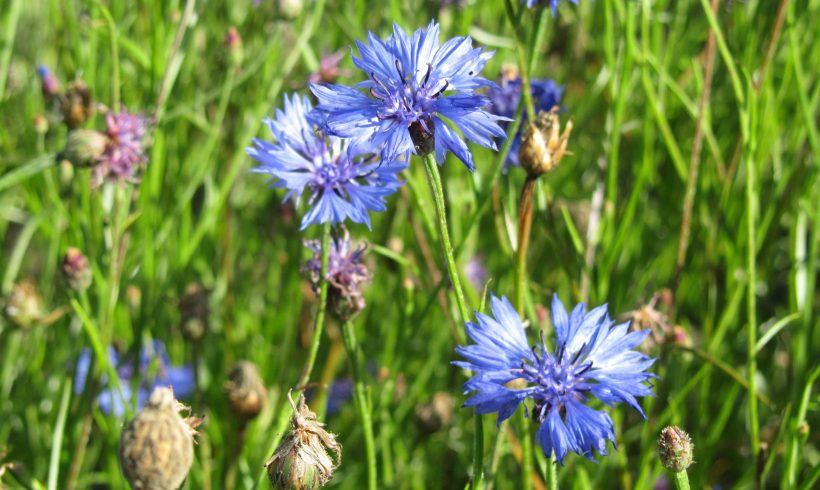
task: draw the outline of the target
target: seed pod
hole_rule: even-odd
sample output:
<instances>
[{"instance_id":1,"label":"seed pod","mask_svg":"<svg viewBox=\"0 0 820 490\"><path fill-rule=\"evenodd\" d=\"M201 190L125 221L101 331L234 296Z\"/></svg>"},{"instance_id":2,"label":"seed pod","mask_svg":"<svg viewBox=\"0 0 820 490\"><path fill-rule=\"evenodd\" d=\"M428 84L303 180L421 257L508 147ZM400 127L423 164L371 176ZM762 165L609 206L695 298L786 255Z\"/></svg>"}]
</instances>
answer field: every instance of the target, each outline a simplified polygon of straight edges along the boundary
<instances>
[{"instance_id":1,"label":"seed pod","mask_svg":"<svg viewBox=\"0 0 820 490\"><path fill-rule=\"evenodd\" d=\"M94 110L92 98L91 94L85 82L81 80L76 80L68 85L65 95L61 100L61 110L66 126L70 129L74 129L79 127L90 117Z\"/></svg>"},{"instance_id":2,"label":"seed pod","mask_svg":"<svg viewBox=\"0 0 820 490\"><path fill-rule=\"evenodd\" d=\"M124 474L133 489L148 490L177 490L184 482L193 461L193 436L197 434L194 428L202 419L184 419L179 415L179 411L187 408L175 399L171 388L156 387L140 413L123 429L120 441L120 461Z\"/></svg>"},{"instance_id":3,"label":"seed pod","mask_svg":"<svg viewBox=\"0 0 820 490\"><path fill-rule=\"evenodd\" d=\"M13 324L21 328L28 328L40 321L43 317L43 311L42 300L34 284L28 280L24 280L14 286L4 305L3 312L6 318Z\"/></svg>"},{"instance_id":4,"label":"seed pod","mask_svg":"<svg viewBox=\"0 0 820 490\"><path fill-rule=\"evenodd\" d=\"M181 327L182 333L186 340L193 342L197 342L202 339L207 329L209 313L209 292L199 282L192 282L187 285L179 303L179 307L181 319Z\"/></svg>"},{"instance_id":5,"label":"seed pod","mask_svg":"<svg viewBox=\"0 0 820 490\"><path fill-rule=\"evenodd\" d=\"M246 361L239 361L230 370L228 380L225 384L225 389L232 410L240 419L247 421L257 416L265 406L267 399L267 392L256 367L253 363Z\"/></svg>"},{"instance_id":6,"label":"seed pod","mask_svg":"<svg viewBox=\"0 0 820 490\"><path fill-rule=\"evenodd\" d=\"M288 396L294 413L291 419L292 429L265 465L271 483L275 489L310 490L319 488L329 481L333 472L341 462L341 446L336 440L335 435L324 430L324 424L317 421L316 414L309 410L306 404L304 394L300 395L298 408L294 404L289 392ZM332 451L335 456L335 464L327 452Z\"/></svg>"},{"instance_id":7,"label":"seed pod","mask_svg":"<svg viewBox=\"0 0 820 490\"><path fill-rule=\"evenodd\" d=\"M572 121L567 121L562 135L557 106L552 108L549 112L541 112L534 122L529 123L523 135L521 145L519 149L519 162L529 175L535 177L548 172L555 168L563 157L566 151L567 143L573 127Z\"/></svg>"},{"instance_id":8,"label":"seed pod","mask_svg":"<svg viewBox=\"0 0 820 490\"><path fill-rule=\"evenodd\" d=\"M66 252L61 262L61 270L63 278L71 290L78 292L85 291L90 286L92 279L92 274L88 260L78 248L73 247L69 247Z\"/></svg>"},{"instance_id":9,"label":"seed pod","mask_svg":"<svg viewBox=\"0 0 820 490\"><path fill-rule=\"evenodd\" d=\"M678 472L686 470L693 462L693 446L690 436L683 430L675 426L671 426L662 429L658 442L658 452L662 463L664 467L674 472Z\"/></svg>"}]
</instances>

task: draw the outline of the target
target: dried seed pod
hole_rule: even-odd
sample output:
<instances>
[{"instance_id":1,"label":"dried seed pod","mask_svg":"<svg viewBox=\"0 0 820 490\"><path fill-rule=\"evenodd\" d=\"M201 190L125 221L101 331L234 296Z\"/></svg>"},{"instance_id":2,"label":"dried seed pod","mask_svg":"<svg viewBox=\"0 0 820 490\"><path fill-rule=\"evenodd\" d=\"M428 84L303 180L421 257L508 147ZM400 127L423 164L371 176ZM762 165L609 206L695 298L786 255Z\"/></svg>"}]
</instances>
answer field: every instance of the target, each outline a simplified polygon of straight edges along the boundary
<instances>
[{"instance_id":1,"label":"dried seed pod","mask_svg":"<svg viewBox=\"0 0 820 490\"><path fill-rule=\"evenodd\" d=\"M567 143L573 127L572 121L567 121L563 133L561 133L561 125L557 107L553 107L549 112L541 112L534 122L529 123L523 135L521 145L519 149L519 162L529 175L535 177L548 172L556 167L566 152Z\"/></svg>"},{"instance_id":2,"label":"dried seed pod","mask_svg":"<svg viewBox=\"0 0 820 490\"><path fill-rule=\"evenodd\" d=\"M288 396L294 413L291 419L292 429L265 465L272 485L276 489L310 490L319 488L329 481L333 472L341 462L341 446L336 440L336 436L323 429L324 424L317 421L316 415L307 407L304 395L300 395L298 407L294 404L289 391ZM335 464L327 452L332 451L335 456Z\"/></svg>"},{"instance_id":3,"label":"dried seed pod","mask_svg":"<svg viewBox=\"0 0 820 490\"><path fill-rule=\"evenodd\" d=\"M3 312L6 318L13 324L21 328L28 328L43 319L43 309L42 300L33 282L28 280L24 280L14 286L5 302Z\"/></svg>"},{"instance_id":4,"label":"dried seed pod","mask_svg":"<svg viewBox=\"0 0 820 490\"><path fill-rule=\"evenodd\" d=\"M91 94L85 82L81 80L75 80L69 84L64 96L61 100L61 110L66 126L70 129L74 129L80 127L94 112L93 102Z\"/></svg>"},{"instance_id":5,"label":"dried seed pod","mask_svg":"<svg viewBox=\"0 0 820 490\"><path fill-rule=\"evenodd\" d=\"M191 418L184 419L179 414L180 410L188 409L175 399L171 388L156 387L140 413L123 429L120 441L120 462L124 473L132 488L143 490L169 490L178 489L184 481L193 461L193 436L197 434L194 428L201 423L201 419Z\"/></svg>"},{"instance_id":6,"label":"dried seed pod","mask_svg":"<svg viewBox=\"0 0 820 490\"><path fill-rule=\"evenodd\" d=\"M192 282L187 285L179 303L179 307L181 319L181 327L182 333L185 339L191 342L197 342L202 339L207 329L209 313L209 291L197 282Z\"/></svg>"},{"instance_id":7,"label":"dried seed pod","mask_svg":"<svg viewBox=\"0 0 820 490\"><path fill-rule=\"evenodd\" d=\"M225 384L225 389L232 410L240 419L249 420L257 416L265 406L267 399L267 392L256 367L253 363L246 361L239 361L230 370L228 380Z\"/></svg>"}]
</instances>

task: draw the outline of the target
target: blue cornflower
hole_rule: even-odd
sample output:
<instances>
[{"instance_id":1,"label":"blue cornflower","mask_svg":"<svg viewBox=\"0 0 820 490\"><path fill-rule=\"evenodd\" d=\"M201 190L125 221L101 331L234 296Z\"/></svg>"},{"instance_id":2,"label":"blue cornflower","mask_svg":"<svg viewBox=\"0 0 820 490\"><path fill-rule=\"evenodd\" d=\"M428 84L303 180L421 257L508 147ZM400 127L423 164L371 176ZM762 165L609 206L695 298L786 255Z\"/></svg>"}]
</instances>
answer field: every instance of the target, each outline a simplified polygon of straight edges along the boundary
<instances>
[{"instance_id":1,"label":"blue cornflower","mask_svg":"<svg viewBox=\"0 0 820 490\"><path fill-rule=\"evenodd\" d=\"M522 84L517 68L507 66L502 71L498 86L492 88L487 92L491 102L490 111L495 114L507 118L513 118L521 96ZM536 112L547 111L560 104L563 93L564 87L549 79L531 79L530 84L530 90ZM522 113L522 123L512 142L504 164L505 172L510 165L519 166L519 160L518 155L521 142L522 129L527 126L526 113ZM505 132L509 123L502 123Z\"/></svg>"},{"instance_id":2,"label":"blue cornflower","mask_svg":"<svg viewBox=\"0 0 820 490\"><path fill-rule=\"evenodd\" d=\"M653 395L649 381L656 376L645 371L656 361L632 349L640 344L651 331L645 330L629 333L627 324L615 325L609 318L605 304L586 313L584 303L577 305L569 315L556 295L552 302L552 320L556 334L556 350L550 353L545 346L543 335L538 345L530 349L521 319L507 299L493 296L491 300L492 317L476 312L478 323L466 323L467 332L475 344L455 349L465 360L452 363L475 373L464 385L465 392L478 392L466 401L465 406L474 406L479 414L498 412L499 423L512 415L527 397L533 400L532 415L540 425L536 437L548 458L554 451L557 462L562 463L569 450L593 460L593 449L605 456L607 439L615 443L613 422L607 413L589 407L586 403L593 395L608 406L624 401L646 418L635 397Z\"/></svg>"},{"instance_id":3,"label":"blue cornflower","mask_svg":"<svg viewBox=\"0 0 820 490\"><path fill-rule=\"evenodd\" d=\"M288 189L284 199L298 200L307 187L311 195L308 201L312 207L302 220L301 229L313 223L341 223L347 219L370 226L368 211L383 211L387 208L383 199L397 190L401 184L395 174L405 167L398 164L384 164L378 159L377 150L371 143L365 141L355 142L328 135L323 115L314 111L308 97L293 94L290 99L285 97L284 110L276 109L276 119L264 119L275 139L274 143L254 138L254 146L247 148L247 153L261 164L250 171L271 175L275 181L271 187Z\"/></svg>"},{"instance_id":4,"label":"blue cornflower","mask_svg":"<svg viewBox=\"0 0 820 490\"><path fill-rule=\"evenodd\" d=\"M332 132L341 136L373 141L382 147L382 157L389 162L400 156L408 157L411 152L421 156L435 151L436 160L443 164L446 151L451 151L472 171L474 167L472 156L465 142L444 120L449 120L470 140L488 148L497 149L494 138L504 137L504 132L496 122L504 119L484 110L490 101L484 96L474 93L477 88L494 86L492 82L478 75L494 52L482 52L482 48L473 48L470 37L455 37L439 45L439 25L433 20L426 29L418 29L410 39L401 27L394 25L393 34L384 42L369 32L368 43L356 42L361 58L353 57L353 63L370 77L355 87L368 89L370 96L350 87L335 85L311 85L311 89L320 101L318 108L328 114L327 123Z\"/></svg>"},{"instance_id":5,"label":"blue cornflower","mask_svg":"<svg viewBox=\"0 0 820 490\"><path fill-rule=\"evenodd\" d=\"M108 351L109 362L115 369L119 378L122 396L107 382L107 376L103 376L103 388L96 399L101 411L106 414L112 413L118 417L123 415L125 410L123 398L129 405L136 395L136 408L141 409L155 387L171 386L177 398L184 398L193 393L195 386L193 367L187 365L179 367L172 366L164 345L159 340L155 340L141 349L139 355L138 370L135 374L133 360L120 357L114 348L109 346ZM90 369L92 352L88 349L83 349L76 364L74 388L75 394L80 394L84 390ZM134 394L132 380L136 376L140 382Z\"/></svg>"},{"instance_id":6,"label":"blue cornflower","mask_svg":"<svg viewBox=\"0 0 820 490\"><path fill-rule=\"evenodd\" d=\"M556 14L557 8L561 0L548 0L551 10L553 16ZM526 3L527 7L532 8L542 3L542 0L521 0L521 3ZM572 3L577 5L578 0L568 0Z\"/></svg>"}]
</instances>

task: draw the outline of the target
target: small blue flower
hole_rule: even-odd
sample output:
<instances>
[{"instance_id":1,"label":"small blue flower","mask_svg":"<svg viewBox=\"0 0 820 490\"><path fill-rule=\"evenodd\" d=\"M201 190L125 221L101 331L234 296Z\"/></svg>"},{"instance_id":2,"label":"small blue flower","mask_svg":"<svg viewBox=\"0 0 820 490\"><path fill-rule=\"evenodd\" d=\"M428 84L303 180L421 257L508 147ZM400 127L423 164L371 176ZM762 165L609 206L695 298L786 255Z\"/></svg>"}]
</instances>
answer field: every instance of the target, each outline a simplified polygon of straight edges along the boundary
<instances>
[{"instance_id":1,"label":"small blue flower","mask_svg":"<svg viewBox=\"0 0 820 490\"><path fill-rule=\"evenodd\" d=\"M311 89L321 102L318 108L328 114L327 122L331 131L340 136L374 141L378 146L383 144L382 157L389 162L400 156L407 158L411 152L422 156L435 151L437 161L443 164L447 150L453 152L470 170L474 170L473 158L466 144L444 119L451 121L466 138L485 147L496 149L495 139L505 136L497 121L505 120L484 110L489 103L487 97L473 93L477 88L494 86L492 82L478 75L494 52L482 52L482 48L473 48L470 37L455 37L439 45L439 25L433 20L426 29L418 29L410 39L400 26L394 25L393 34L384 42L369 32L367 44L357 41L360 58L353 56L353 63L369 77L352 88L338 85L311 85ZM356 89L368 89L369 96Z\"/></svg>"},{"instance_id":2,"label":"small blue flower","mask_svg":"<svg viewBox=\"0 0 820 490\"><path fill-rule=\"evenodd\" d=\"M121 358L113 347L108 348L109 362L117 372L123 397L107 382L107 375L103 375L103 388L96 398L102 412L106 414L112 413L118 417L124 415L125 409L123 402L130 404L136 395L136 409L141 408L155 387L164 386L171 386L177 398L184 398L193 393L195 386L193 367L187 365L179 367L172 366L164 345L159 340L155 340L141 349L139 356L138 373L134 372L134 363L132 359ZM76 365L74 387L75 394L81 394L88 378L92 352L85 348L81 353ZM132 381L136 375L139 382L137 393L133 392Z\"/></svg>"},{"instance_id":3,"label":"small blue flower","mask_svg":"<svg viewBox=\"0 0 820 490\"><path fill-rule=\"evenodd\" d=\"M528 8L532 8L542 3L542 0L521 0L521 3L526 3ZM551 10L553 16L556 14L557 8L561 0L548 0ZM578 0L568 0L572 3L577 5Z\"/></svg>"},{"instance_id":4,"label":"small blue flower","mask_svg":"<svg viewBox=\"0 0 820 490\"><path fill-rule=\"evenodd\" d=\"M499 85L488 90L488 96L491 101L490 111L495 114L507 118L513 118L521 96L522 83L516 68L503 68ZM532 79L530 83L530 90L536 112L547 111L560 104L563 93L564 87L549 79ZM522 129L526 127L526 113L524 113L522 123L511 145L504 164L505 172L509 166L519 166L518 154L521 141ZM509 123L502 123L502 127L506 130Z\"/></svg>"},{"instance_id":5,"label":"small blue flower","mask_svg":"<svg viewBox=\"0 0 820 490\"><path fill-rule=\"evenodd\" d=\"M314 111L308 97L293 94L289 100L286 96L284 110L277 109L275 119L265 119L266 123L275 139L274 143L254 138L254 146L247 148L247 153L261 164L250 171L271 175L275 181L271 187L288 189L284 200L293 199L298 201L305 189L309 189L311 210L302 218L301 229L313 223L342 223L347 219L370 226L369 211L384 211L386 207L384 198L397 191L401 184L395 175L405 166L397 164L384 164L378 159L377 150L370 142L355 142L328 135L323 115Z\"/></svg>"},{"instance_id":6,"label":"small blue flower","mask_svg":"<svg viewBox=\"0 0 820 490\"><path fill-rule=\"evenodd\" d=\"M626 403L646 418L635 397L652 395L650 380L656 376L645 371L656 361L632 349L640 344L651 331L645 330L629 333L627 324L615 325L609 318L605 304L586 313L584 303L577 305L569 315L557 296L553 297L551 314L556 336L556 351L550 353L545 346L543 335L538 345L530 349L521 319L507 299L493 296L491 300L492 316L476 313L477 323L466 323L467 332L475 344L457 347L456 352L467 360L452 363L475 373L464 385L465 392L477 392L464 403L468 407L474 406L479 414L498 412L498 423L510 417L527 398L533 400L532 415L540 425L535 436L548 458L554 452L557 462L562 463L569 450L595 461L593 451L607 455L607 441L615 442L613 422L607 413L587 407L586 402L593 397L610 406L620 402Z\"/></svg>"}]
</instances>

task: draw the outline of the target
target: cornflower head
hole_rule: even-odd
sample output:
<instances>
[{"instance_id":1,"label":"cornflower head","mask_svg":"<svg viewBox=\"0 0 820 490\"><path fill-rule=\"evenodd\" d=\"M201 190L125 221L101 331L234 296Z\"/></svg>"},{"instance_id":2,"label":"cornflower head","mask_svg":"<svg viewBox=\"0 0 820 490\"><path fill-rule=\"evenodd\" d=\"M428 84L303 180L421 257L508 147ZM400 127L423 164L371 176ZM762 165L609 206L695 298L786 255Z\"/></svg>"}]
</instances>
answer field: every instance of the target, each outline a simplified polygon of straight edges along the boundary
<instances>
[{"instance_id":1,"label":"cornflower head","mask_svg":"<svg viewBox=\"0 0 820 490\"><path fill-rule=\"evenodd\" d=\"M171 387L176 396L184 398L194 392L195 384L193 368L188 365L178 367L172 366L164 344L157 339L141 348L136 368L133 358L121 357L113 347L108 347L108 360L117 372L122 392L122 398L114 387L110 385L106 376L102 378L103 388L96 399L101 411L106 414L112 413L119 418L125 413L125 406L123 402L130 404L136 396L136 409L141 409L154 389L158 387ZM75 394L83 393L91 365L91 351L85 348L81 353L76 365L74 386ZM136 377L138 381L138 386L135 394L132 381Z\"/></svg>"},{"instance_id":2,"label":"cornflower head","mask_svg":"<svg viewBox=\"0 0 820 490\"><path fill-rule=\"evenodd\" d=\"M490 111L496 115L511 119L514 117L522 93L522 83L517 67L506 65L502 70L498 85L488 90L488 96L491 102ZM530 91L536 112L547 111L560 104L563 93L564 87L549 79L531 79L530 84ZM518 155L522 137L523 128L527 127L526 113L522 113L522 123L518 131L515 135L504 163L504 172L511 166L516 166L520 165ZM502 128L506 131L508 123L502 123Z\"/></svg>"},{"instance_id":3,"label":"cornflower head","mask_svg":"<svg viewBox=\"0 0 820 490\"><path fill-rule=\"evenodd\" d=\"M290 99L286 96L283 110L276 109L276 119L265 119L265 123L269 128L276 142L254 139L254 146L247 148L247 153L260 164L250 171L271 175L273 182L272 187L288 189L284 200L293 199L297 202L306 189L311 193L307 203L312 207L302 219L301 230L313 223L342 223L347 219L370 226L369 211L384 211L386 207L384 198L397 190L401 184L396 175L405 166L382 164L373 145L368 142L353 142L329 134L322 114L315 111L307 97L293 94Z\"/></svg>"},{"instance_id":4,"label":"cornflower head","mask_svg":"<svg viewBox=\"0 0 820 490\"><path fill-rule=\"evenodd\" d=\"M527 8L532 8L542 4L546 4L546 1L542 2L542 0L521 0L521 3L526 3ZM561 0L548 0L549 6L550 6L552 15L555 16L558 6ZM578 0L568 0L572 3L577 5Z\"/></svg>"},{"instance_id":5,"label":"cornflower head","mask_svg":"<svg viewBox=\"0 0 820 490\"><path fill-rule=\"evenodd\" d=\"M505 119L483 110L490 102L485 96L474 93L477 88L492 87L494 83L478 75L494 53L472 47L471 37L455 37L439 45L439 24L432 20L426 29L417 29L410 38L401 27L394 23L393 34L383 41L370 32L367 43L356 41L360 57L353 57L353 63L369 77L352 88L338 85L311 85L311 89L320 101L318 108L327 114L327 123L331 131L340 136L372 141L382 146L382 157L388 161L413 153L423 156L435 151L436 160L443 164L447 150L454 153L471 171L475 169L472 156L465 142L444 120L450 120L467 139L489 148L497 149L494 139L505 136L497 122ZM368 96L356 89L368 89Z\"/></svg>"},{"instance_id":6,"label":"cornflower head","mask_svg":"<svg viewBox=\"0 0 820 490\"><path fill-rule=\"evenodd\" d=\"M97 159L97 163L92 172L92 181L95 185L99 185L106 179L118 181L131 181L135 178L137 171L146 165L148 161L147 152L147 142L149 119L145 117L122 111L117 113L109 112L106 116L106 129L107 143L103 154Z\"/></svg>"},{"instance_id":7,"label":"cornflower head","mask_svg":"<svg viewBox=\"0 0 820 490\"><path fill-rule=\"evenodd\" d=\"M350 319L361 311L366 306L362 288L371 278L371 274L364 262L364 253L366 249L366 243L357 247L350 241L348 233L345 229L342 235L332 240L329 252L328 272L326 278L329 284L328 297L328 303L331 311L342 320ZM321 283L321 243L317 240L307 240L304 245L314 253L306 263L303 269L308 273L314 293L318 294Z\"/></svg>"},{"instance_id":8,"label":"cornflower head","mask_svg":"<svg viewBox=\"0 0 820 490\"><path fill-rule=\"evenodd\" d=\"M620 402L626 403L646 418L635 397L653 395L647 383L656 376L645 371L654 363L654 359L632 349L640 344L650 332L646 330L629 333L627 323L616 325L609 319L605 304L586 313L584 303L578 304L569 315L557 296L553 296L551 316L556 335L556 350L548 351L543 334L539 343L531 349L520 317L507 299L493 296L491 300L492 316L476 313L477 323L468 322L465 329L475 344L456 347L456 352L467 360L452 363L472 371L475 375L464 384L465 393L476 392L465 403L465 407L475 407L478 414L497 412L499 424L511 416L527 398L533 400L532 411L524 410L540 424L536 437L546 457L553 455L561 464L569 450L595 461L593 451L607 455L607 440L615 442L613 422L606 412L593 409L586 404L593 397L610 406Z\"/></svg>"}]
</instances>

